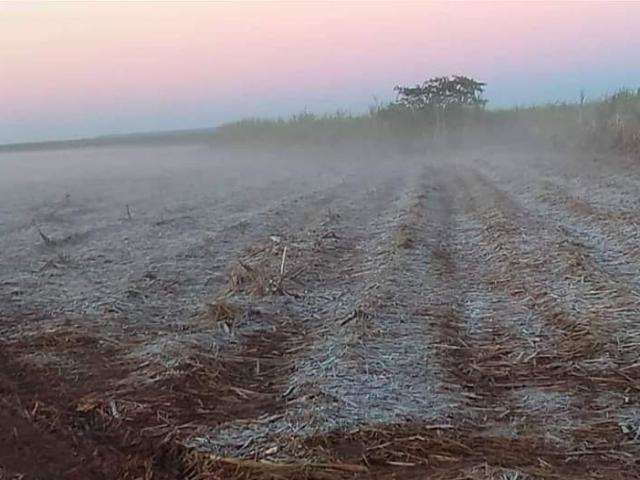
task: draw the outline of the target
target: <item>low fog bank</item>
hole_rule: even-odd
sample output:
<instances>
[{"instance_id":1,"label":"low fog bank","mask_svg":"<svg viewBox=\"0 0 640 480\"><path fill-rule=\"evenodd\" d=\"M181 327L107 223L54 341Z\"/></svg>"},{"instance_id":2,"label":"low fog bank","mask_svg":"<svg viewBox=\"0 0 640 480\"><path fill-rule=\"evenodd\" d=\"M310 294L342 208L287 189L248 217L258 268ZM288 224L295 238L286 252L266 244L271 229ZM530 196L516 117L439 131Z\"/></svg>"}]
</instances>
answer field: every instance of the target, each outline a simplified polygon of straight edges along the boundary
<instances>
[{"instance_id":1,"label":"low fog bank","mask_svg":"<svg viewBox=\"0 0 640 480\"><path fill-rule=\"evenodd\" d=\"M42 141L0 144L0 154L6 152L63 150L79 148L128 146L129 147L142 146L140 147L178 145L201 144L210 143L215 128L169 131L107 135L95 137L61 140Z\"/></svg>"},{"instance_id":2,"label":"low fog bank","mask_svg":"<svg viewBox=\"0 0 640 480\"><path fill-rule=\"evenodd\" d=\"M464 122L446 129L399 129L395 123L368 123L364 129L361 119L340 119L337 129L333 119L304 118L290 124L272 123L241 124L195 141L138 142L134 145L114 144L100 146L0 151L0 314L40 310L83 315L122 311L121 305L139 292L137 285L161 277L180 295L172 299L162 291L136 299L135 315L157 318L189 318L205 298L224 286L228 263L249 245L287 231L290 225L332 214L333 205L357 202L358 192L365 197L388 183L412 181L425 163L442 164L451 159L459 166L493 155L508 163L520 156L555 158L568 165L569 155L548 156L553 151L573 151L575 144L557 142L531 127L540 123L500 121L478 124ZM343 120L356 130L344 128Z\"/></svg>"},{"instance_id":3,"label":"low fog bank","mask_svg":"<svg viewBox=\"0 0 640 480\"><path fill-rule=\"evenodd\" d=\"M329 169L333 172L338 168L349 169L375 165L399 165L398 161L409 162L400 151L375 145L354 144L350 145L303 146L299 145L258 149L250 146L219 147L209 144L111 146L0 152L0 189L4 206L12 198L19 202L40 197L43 202L48 195L51 202L65 198L90 203L98 196L110 195L122 203L138 199L152 205L180 192L184 193L207 192L225 195L238 188L254 188L276 180L320 176Z\"/></svg>"},{"instance_id":4,"label":"low fog bank","mask_svg":"<svg viewBox=\"0 0 640 480\"><path fill-rule=\"evenodd\" d=\"M185 145L98 147L0 153L0 315L22 315L32 311L66 317L80 315L84 319L125 311L132 319L183 321L192 316L203 302L226 283L225 271L234 256L253 243L286 232L289 226L326 213L327 206L341 195L349 202L353 185L374 191L386 177L410 175L417 158L354 148L339 149L331 147L265 149L245 148L215 148L206 144ZM143 283L145 294L137 297Z\"/></svg>"},{"instance_id":5,"label":"low fog bank","mask_svg":"<svg viewBox=\"0 0 640 480\"><path fill-rule=\"evenodd\" d=\"M95 222L121 218L126 215L127 205L132 216L155 215L159 218L166 214L198 204L202 206L223 202L235 194L267 186L275 182L322 181L323 171L322 165L309 158L300 158L294 153L259 152L255 150L229 149L215 149L205 145L110 147L95 147L0 153L0 232L7 234L16 229L37 228L43 221L52 220L51 229L56 230L77 222L90 211L96 211L100 218L86 219Z\"/></svg>"},{"instance_id":6,"label":"low fog bank","mask_svg":"<svg viewBox=\"0 0 640 480\"><path fill-rule=\"evenodd\" d=\"M103 216L114 218L156 210L159 216L163 209L179 208L174 204L204 203L228 201L232 195L281 183L283 196L288 194L296 185L311 188L327 176L356 175L371 176L410 171L412 166L422 163L426 157L446 158L453 155L486 150L512 149L541 151L549 146L512 132L502 131L499 139L486 136L469 135L462 141L457 138L436 142L417 139L406 141L369 138L352 138L348 140L323 139L319 142L226 143L202 142L158 145L153 142L147 144L80 147L25 150L0 151L0 229L33 227L39 224L39 211L64 208L68 217L60 221L61 226L74 220L74 205L81 211L100 207Z\"/></svg>"}]
</instances>

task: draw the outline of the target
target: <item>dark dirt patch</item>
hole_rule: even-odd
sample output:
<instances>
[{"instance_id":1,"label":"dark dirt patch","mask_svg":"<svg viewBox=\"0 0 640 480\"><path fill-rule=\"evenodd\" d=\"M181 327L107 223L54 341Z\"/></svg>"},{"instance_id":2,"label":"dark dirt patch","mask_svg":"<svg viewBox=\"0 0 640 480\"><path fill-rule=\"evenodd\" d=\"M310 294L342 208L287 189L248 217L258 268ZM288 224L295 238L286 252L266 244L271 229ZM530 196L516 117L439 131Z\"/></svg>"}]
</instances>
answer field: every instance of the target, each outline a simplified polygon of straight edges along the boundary
<instances>
[{"instance_id":1,"label":"dark dirt patch","mask_svg":"<svg viewBox=\"0 0 640 480\"><path fill-rule=\"evenodd\" d=\"M16 342L2 344L0 348L0 463L5 475L28 479L55 478L75 479L178 478L185 473L181 440L198 425L212 426L233 419L251 418L279 412L285 405L283 394L292 365L286 361L289 333L279 329L243 337L243 348L233 355L215 361L206 357L186 359L172 374L150 384L121 387L121 381L136 372L136 365L121 361L127 351L124 345L104 340L78 328L63 328L26 337ZM52 366L34 365L28 360L35 353L52 355L59 364Z\"/></svg>"},{"instance_id":2,"label":"dark dirt patch","mask_svg":"<svg viewBox=\"0 0 640 480\"><path fill-rule=\"evenodd\" d=\"M132 444L103 429L91 428L92 419L88 413L80 410L77 401L96 384L84 383L71 384L54 370L45 368L35 368L10 356L16 353L15 346L3 346L0 356L0 396L3 407L1 414L3 429L0 438L0 464L9 472L29 478L58 478L81 479L134 478L144 473L148 466L138 460Z\"/></svg>"}]
</instances>

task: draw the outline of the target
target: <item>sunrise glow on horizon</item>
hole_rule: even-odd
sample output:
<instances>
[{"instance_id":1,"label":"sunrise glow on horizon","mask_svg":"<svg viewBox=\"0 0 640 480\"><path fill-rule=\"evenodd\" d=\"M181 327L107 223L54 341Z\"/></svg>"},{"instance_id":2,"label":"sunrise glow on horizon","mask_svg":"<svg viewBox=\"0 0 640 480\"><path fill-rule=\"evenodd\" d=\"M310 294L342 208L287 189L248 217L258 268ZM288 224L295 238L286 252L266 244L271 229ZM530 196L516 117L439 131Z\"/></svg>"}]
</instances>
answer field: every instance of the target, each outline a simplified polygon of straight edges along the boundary
<instances>
[{"instance_id":1,"label":"sunrise glow on horizon","mask_svg":"<svg viewBox=\"0 0 640 480\"><path fill-rule=\"evenodd\" d=\"M79 137L113 133L206 127L245 117L273 117L307 110L321 113L338 110L363 111L377 98L383 102L392 98L394 84L413 84L431 76L462 73L487 82L490 105L500 106L575 99L582 88L593 98L622 87L640 87L640 3L554 3L298 2L241 2L204 4L132 3L0 3L0 143Z\"/></svg>"}]
</instances>

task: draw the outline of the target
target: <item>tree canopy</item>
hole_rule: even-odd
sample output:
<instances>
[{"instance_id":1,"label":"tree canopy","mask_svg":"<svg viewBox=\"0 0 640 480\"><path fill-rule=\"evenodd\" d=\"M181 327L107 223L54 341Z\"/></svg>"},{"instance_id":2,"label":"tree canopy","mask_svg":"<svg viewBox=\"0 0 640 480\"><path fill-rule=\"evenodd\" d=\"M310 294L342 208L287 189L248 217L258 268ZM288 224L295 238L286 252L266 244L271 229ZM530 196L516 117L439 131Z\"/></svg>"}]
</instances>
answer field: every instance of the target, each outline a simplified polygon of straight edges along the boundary
<instances>
[{"instance_id":1,"label":"tree canopy","mask_svg":"<svg viewBox=\"0 0 640 480\"><path fill-rule=\"evenodd\" d=\"M432 78L414 87L406 87L396 86L394 90L398 93L398 103L406 107L416 110L428 109L436 107L445 110L453 106L483 107L487 102L483 97L485 84L469 77L456 75L451 77L445 76Z\"/></svg>"}]
</instances>

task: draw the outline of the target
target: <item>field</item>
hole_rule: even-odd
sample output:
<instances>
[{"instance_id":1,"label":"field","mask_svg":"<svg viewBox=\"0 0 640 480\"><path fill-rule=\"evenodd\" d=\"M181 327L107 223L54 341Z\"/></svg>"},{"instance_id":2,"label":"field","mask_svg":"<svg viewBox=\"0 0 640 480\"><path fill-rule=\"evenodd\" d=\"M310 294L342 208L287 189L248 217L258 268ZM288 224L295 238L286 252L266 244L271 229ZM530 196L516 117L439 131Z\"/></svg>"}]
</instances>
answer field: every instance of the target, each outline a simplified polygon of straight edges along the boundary
<instances>
[{"instance_id":1,"label":"field","mask_svg":"<svg viewBox=\"0 0 640 480\"><path fill-rule=\"evenodd\" d=\"M201 144L110 146L0 152L0 401L0 479L235 479L255 478L496 479L635 479L640 477L640 169L623 156L570 153L520 146L463 149L447 153L328 148L242 149Z\"/></svg>"}]
</instances>

